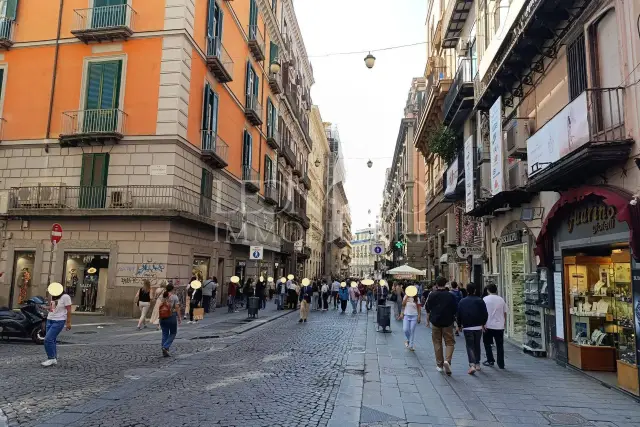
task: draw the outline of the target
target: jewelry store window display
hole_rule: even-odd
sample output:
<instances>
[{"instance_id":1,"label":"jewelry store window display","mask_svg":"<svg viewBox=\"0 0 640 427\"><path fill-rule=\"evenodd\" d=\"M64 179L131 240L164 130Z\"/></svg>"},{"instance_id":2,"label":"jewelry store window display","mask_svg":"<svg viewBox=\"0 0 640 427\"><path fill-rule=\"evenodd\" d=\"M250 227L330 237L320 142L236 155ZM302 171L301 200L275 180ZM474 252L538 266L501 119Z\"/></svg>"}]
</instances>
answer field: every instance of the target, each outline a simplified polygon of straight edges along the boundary
<instances>
[{"instance_id":1,"label":"jewelry store window display","mask_svg":"<svg viewBox=\"0 0 640 427\"><path fill-rule=\"evenodd\" d=\"M64 286L66 294L70 296L72 300L74 311L79 312L93 312L100 311L104 307L107 288L109 256L105 254L79 253L65 253L65 263Z\"/></svg>"},{"instance_id":2,"label":"jewelry store window display","mask_svg":"<svg viewBox=\"0 0 640 427\"><path fill-rule=\"evenodd\" d=\"M31 297L31 291L33 268L34 268L35 252L26 251L24 252L16 252L15 255L13 279L14 286L11 290L10 303L13 303L16 299L15 294L17 290L17 304L21 304L29 298Z\"/></svg>"},{"instance_id":3,"label":"jewelry store window display","mask_svg":"<svg viewBox=\"0 0 640 427\"><path fill-rule=\"evenodd\" d=\"M569 314L567 325L571 339L568 345L569 363L583 370L599 372L597 378L618 386L637 395L639 391L638 381L631 270L631 257L628 248L592 248L579 254L563 256L565 292Z\"/></svg>"}]
</instances>

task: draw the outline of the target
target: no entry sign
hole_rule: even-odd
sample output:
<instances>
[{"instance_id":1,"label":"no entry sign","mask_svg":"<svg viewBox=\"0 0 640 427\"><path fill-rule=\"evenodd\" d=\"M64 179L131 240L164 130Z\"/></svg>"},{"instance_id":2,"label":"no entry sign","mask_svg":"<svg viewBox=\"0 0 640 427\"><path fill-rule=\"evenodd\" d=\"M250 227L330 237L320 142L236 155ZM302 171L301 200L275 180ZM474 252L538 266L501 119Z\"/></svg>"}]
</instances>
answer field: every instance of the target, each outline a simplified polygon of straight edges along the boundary
<instances>
[{"instance_id":1,"label":"no entry sign","mask_svg":"<svg viewBox=\"0 0 640 427\"><path fill-rule=\"evenodd\" d=\"M52 243L57 244L62 239L63 231L62 227L59 223L55 223L52 225L51 234L51 239Z\"/></svg>"}]
</instances>

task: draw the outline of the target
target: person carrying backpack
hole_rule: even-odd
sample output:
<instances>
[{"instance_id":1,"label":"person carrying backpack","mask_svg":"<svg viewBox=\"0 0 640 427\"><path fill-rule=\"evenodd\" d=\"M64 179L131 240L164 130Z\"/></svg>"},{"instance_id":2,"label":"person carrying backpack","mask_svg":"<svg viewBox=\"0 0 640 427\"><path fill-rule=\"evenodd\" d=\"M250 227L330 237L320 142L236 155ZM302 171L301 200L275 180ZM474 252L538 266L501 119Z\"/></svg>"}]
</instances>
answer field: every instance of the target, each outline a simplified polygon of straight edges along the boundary
<instances>
[{"instance_id":1,"label":"person carrying backpack","mask_svg":"<svg viewBox=\"0 0 640 427\"><path fill-rule=\"evenodd\" d=\"M458 287L458 286L457 282L453 281L452 280L451 284L451 288L450 292L454 295L456 303L456 311L458 306L463 297L463 294ZM459 332L457 326L455 329L455 335L459 337ZM457 313L456 315L456 323L459 327L459 319L457 319Z\"/></svg>"},{"instance_id":2,"label":"person carrying backpack","mask_svg":"<svg viewBox=\"0 0 640 427\"><path fill-rule=\"evenodd\" d=\"M174 287L172 284L168 284L164 292L157 302L159 305L159 312L160 326L162 330L162 353L165 358L170 356L169 349L177 334L177 325L181 324L180 309L180 305L178 297L173 293Z\"/></svg>"}]
</instances>

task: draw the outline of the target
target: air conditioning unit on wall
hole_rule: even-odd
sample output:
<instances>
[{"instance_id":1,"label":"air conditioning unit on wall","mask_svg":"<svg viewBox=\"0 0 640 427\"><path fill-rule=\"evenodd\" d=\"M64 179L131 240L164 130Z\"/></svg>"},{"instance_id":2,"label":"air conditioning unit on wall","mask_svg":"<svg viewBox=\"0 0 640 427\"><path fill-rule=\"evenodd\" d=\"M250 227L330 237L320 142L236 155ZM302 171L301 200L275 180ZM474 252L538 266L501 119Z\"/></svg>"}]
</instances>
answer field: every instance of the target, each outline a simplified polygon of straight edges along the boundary
<instances>
[{"instance_id":1,"label":"air conditioning unit on wall","mask_svg":"<svg viewBox=\"0 0 640 427\"><path fill-rule=\"evenodd\" d=\"M526 158L527 150L526 142L530 135L529 119L512 119L506 126L504 130L507 153L509 157L520 158Z\"/></svg>"},{"instance_id":2,"label":"air conditioning unit on wall","mask_svg":"<svg viewBox=\"0 0 640 427\"><path fill-rule=\"evenodd\" d=\"M522 188L526 187L528 181L527 168L527 162L520 160L516 160L510 165L508 173L509 189L515 189Z\"/></svg>"},{"instance_id":3,"label":"air conditioning unit on wall","mask_svg":"<svg viewBox=\"0 0 640 427\"><path fill-rule=\"evenodd\" d=\"M461 38L460 38L456 48L458 57L465 57L468 55L469 45L470 45L469 40Z\"/></svg>"}]
</instances>

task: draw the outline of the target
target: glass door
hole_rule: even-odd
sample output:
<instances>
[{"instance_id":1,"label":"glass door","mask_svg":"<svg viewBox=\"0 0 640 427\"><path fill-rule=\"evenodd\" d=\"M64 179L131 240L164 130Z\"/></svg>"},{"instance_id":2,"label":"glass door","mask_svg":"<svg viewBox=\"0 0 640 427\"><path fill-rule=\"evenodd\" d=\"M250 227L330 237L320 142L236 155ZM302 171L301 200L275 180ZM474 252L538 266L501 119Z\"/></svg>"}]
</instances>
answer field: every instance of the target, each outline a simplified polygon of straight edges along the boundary
<instances>
[{"instance_id":1,"label":"glass door","mask_svg":"<svg viewBox=\"0 0 640 427\"><path fill-rule=\"evenodd\" d=\"M503 267L502 284L503 295L508 307L506 330L506 335L510 338L520 343L523 342L526 327L525 310L525 297L524 293L525 275L529 272L528 253L528 249L526 245L517 245L510 247L502 248L502 263Z\"/></svg>"}]
</instances>

